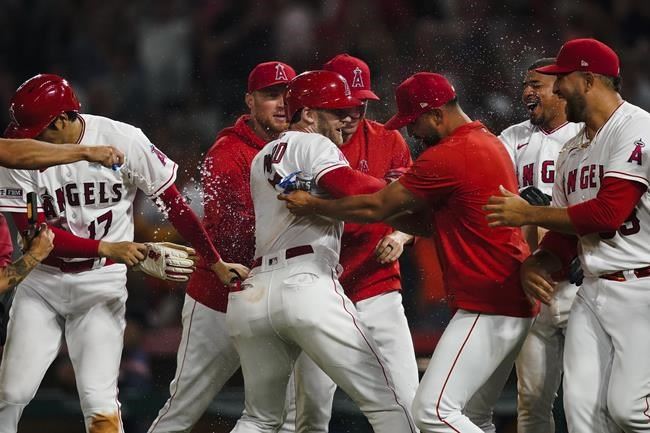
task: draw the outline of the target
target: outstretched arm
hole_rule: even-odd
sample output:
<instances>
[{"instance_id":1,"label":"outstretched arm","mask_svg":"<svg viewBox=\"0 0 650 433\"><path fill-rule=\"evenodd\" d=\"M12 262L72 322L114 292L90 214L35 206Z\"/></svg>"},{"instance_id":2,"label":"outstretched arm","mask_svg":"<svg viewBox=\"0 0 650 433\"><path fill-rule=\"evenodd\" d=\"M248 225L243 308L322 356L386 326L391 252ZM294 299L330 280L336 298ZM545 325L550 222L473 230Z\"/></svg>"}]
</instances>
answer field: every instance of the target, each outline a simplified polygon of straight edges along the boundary
<instances>
[{"instance_id":1,"label":"outstretched arm","mask_svg":"<svg viewBox=\"0 0 650 433\"><path fill-rule=\"evenodd\" d=\"M395 182L372 194L358 195L346 197L335 200L328 200L320 199L302 191L294 192L288 195L282 194L277 197L287 202L287 207L294 215L308 215L317 214L341 220L365 223L384 221L391 223L390 219L395 219L410 212L416 212L425 207L425 202L412 194L399 182Z\"/></svg>"},{"instance_id":2,"label":"outstretched arm","mask_svg":"<svg viewBox=\"0 0 650 433\"><path fill-rule=\"evenodd\" d=\"M500 186L501 196L492 196L483 209L490 212L487 216L490 227L509 226L520 226L528 224L535 225L563 233L584 235L594 233L617 230L632 213L635 207L647 189L645 185L639 182L613 177L605 177L602 182L596 198L568 207L542 207L529 205L524 199Z\"/></svg>"},{"instance_id":3,"label":"outstretched arm","mask_svg":"<svg viewBox=\"0 0 650 433\"><path fill-rule=\"evenodd\" d=\"M187 204L174 184L173 184L161 194L160 198L164 204L168 219L179 233L182 236L194 247L209 266L212 271L216 273L222 283L227 285L232 283L236 279L245 279L248 275L249 269L241 264L224 262L217 251L209 237L204 227L194 212Z\"/></svg>"},{"instance_id":4,"label":"outstretched arm","mask_svg":"<svg viewBox=\"0 0 650 433\"><path fill-rule=\"evenodd\" d=\"M40 169L55 165L71 163L83 160L102 164L107 167L124 163L124 153L111 146L86 146L75 144L54 144L28 139L0 139L0 165L14 169Z\"/></svg>"}]
</instances>

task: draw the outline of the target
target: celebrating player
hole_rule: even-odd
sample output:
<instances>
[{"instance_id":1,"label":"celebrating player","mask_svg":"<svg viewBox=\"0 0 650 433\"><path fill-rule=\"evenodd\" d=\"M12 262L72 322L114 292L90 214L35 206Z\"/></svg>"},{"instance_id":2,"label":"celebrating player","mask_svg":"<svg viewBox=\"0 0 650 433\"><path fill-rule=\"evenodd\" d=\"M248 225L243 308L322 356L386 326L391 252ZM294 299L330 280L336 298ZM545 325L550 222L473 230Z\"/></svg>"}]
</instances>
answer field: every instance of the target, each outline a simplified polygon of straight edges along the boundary
<instances>
[{"instance_id":1,"label":"celebrating player","mask_svg":"<svg viewBox=\"0 0 650 433\"><path fill-rule=\"evenodd\" d=\"M499 137L504 144L514 162L520 190L533 187L550 197L554 180L556 160L563 145L577 134L584 125L566 121L564 100L553 94L554 76L535 72L536 68L553 64L554 57L536 60L528 69L523 84L522 100L529 112L529 119L504 130ZM565 330L569 311L578 287L566 280L559 283L549 305L544 304L527 337L515 363L517 369L518 403L517 425L519 433L546 433L555 431L552 409L554 400L562 379L562 362ZM543 231L534 226L527 226L525 232L531 251L536 250Z\"/></svg>"},{"instance_id":2,"label":"celebrating player","mask_svg":"<svg viewBox=\"0 0 650 433\"><path fill-rule=\"evenodd\" d=\"M250 170L251 162L260 149L269 141L288 128L283 97L286 85L296 74L290 66L280 62L274 61L259 64L249 73L248 90L244 98L251 114L241 116L234 125L220 132L215 143L207 152L202 170L202 183L205 196L205 210L204 225L224 258L231 261L251 265L254 258L255 219L250 189ZM170 433L190 430L199 419L215 396L239 367L239 358L226 328L225 316L229 287L215 280L206 263L200 261L188 284L182 315L183 330L178 352L176 374L170 386L170 397L150 427L149 433Z\"/></svg>"},{"instance_id":3,"label":"celebrating player","mask_svg":"<svg viewBox=\"0 0 650 433\"><path fill-rule=\"evenodd\" d=\"M0 196L0 210L12 213L16 225L22 232L29 224L24 212L26 191L36 191L40 197L43 211L39 216L56 235L53 252L23 280L13 302L6 343L0 368L0 433L15 432L23 409L33 397L47 369L59 351L64 333L75 374L87 432L123 432L116 387L123 340L126 293L126 265L149 262L149 254L158 255L146 245L133 242L133 203L137 189L164 202L170 220L181 234L192 243L222 281L227 282L237 275L246 276L247 267L222 262L196 216L182 199L174 184L177 166L152 144L138 128L106 118L79 113L80 105L67 81L56 75L45 74L33 77L19 87L12 99L10 108L16 121L7 128L6 134L12 137L35 137L53 143L113 143L127 156L120 170L108 170L83 162L58 166L41 171L0 170L0 187L5 193ZM31 116L37 104L41 109L36 117Z\"/></svg>"},{"instance_id":4,"label":"celebrating player","mask_svg":"<svg viewBox=\"0 0 650 433\"><path fill-rule=\"evenodd\" d=\"M353 399L368 418L376 433L415 432L408 409L395 393L392 375L385 365L372 338L365 329L353 304L345 294L338 281L338 259L343 224L316 217L301 218L291 215L279 201L272 199L280 190L307 189L318 195L331 194L337 196L374 191L386 183L353 170L337 146L342 144L342 129L350 122L353 109L363 104L359 99L351 97L349 88L343 76L330 71L310 71L297 76L288 85L285 99L289 130L263 148L253 160L251 170L251 188L256 220L256 257L251 274L238 291L229 294L227 322L241 361L245 387L245 412L233 432L274 432L281 426L285 406L284 395L296 359L303 351Z\"/></svg>"},{"instance_id":5,"label":"celebrating player","mask_svg":"<svg viewBox=\"0 0 650 433\"><path fill-rule=\"evenodd\" d=\"M402 304L399 264L397 260L403 251L404 244L412 240L412 236L393 230L385 224L366 225L345 223L341 243L340 265L344 268L339 280L346 294L355 305L360 319L374 339L387 367L393 378L397 395L410 409L419 381L417 365L412 340ZM324 65L323 69L339 73L345 78L350 88L352 97L362 100L363 105L351 111L351 121L346 123L341 130L343 141L339 147L352 168L381 179L393 176L398 177L411 163L410 153L404 140L398 132L385 129L382 124L367 119L365 115L368 101L380 99L371 89L370 72L367 64L360 59L346 54L336 56ZM301 355L295 367L297 411L296 432L327 432L336 385L309 357Z\"/></svg>"},{"instance_id":6,"label":"celebrating player","mask_svg":"<svg viewBox=\"0 0 650 433\"><path fill-rule=\"evenodd\" d=\"M450 307L456 311L437 345L413 402L413 417L422 432L480 432L494 430L491 418L492 409L503 387L537 310L523 293L519 279L519 267L529 252L520 229L494 230L488 228L480 205L501 183L516 187L516 179L510 159L502 144L480 122L472 122L457 103L455 91L446 79L438 74L423 72L406 79L396 90L398 113L385 124L389 130L407 126L410 135L421 139L431 147L424 152L404 176L376 193L327 201L303 192L280 196L297 215L317 215L358 222L386 221L398 229L417 234L436 232L436 240L445 262L445 281Z\"/></svg>"},{"instance_id":7,"label":"celebrating player","mask_svg":"<svg viewBox=\"0 0 650 433\"><path fill-rule=\"evenodd\" d=\"M567 121L586 123L581 132L566 145L559 157L553 193L553 207L534 207L504 189L502 196L492 197L485 208L491 212L488 216L492 226L540 225L551 230L542 241L540 249L523 264L522 282L545 303L550 302L554 287L549 274L561 268L576 252L576 242L585 277L571 310L566 332L564 360L564 402L569 432L640 432L649 430L648 408L650 391L650 341L646 335L650 325L650 278L650 249L646 246L650 233L650 199L646 193L650 179L647 142L650 142L650 114L622 99L619 93L619 58L610 47L594 39L575 39L565 43L559 51L555 64L536 69L539 73L557 75L553 91L566 102Z\"/></svg>"}]
</instances>

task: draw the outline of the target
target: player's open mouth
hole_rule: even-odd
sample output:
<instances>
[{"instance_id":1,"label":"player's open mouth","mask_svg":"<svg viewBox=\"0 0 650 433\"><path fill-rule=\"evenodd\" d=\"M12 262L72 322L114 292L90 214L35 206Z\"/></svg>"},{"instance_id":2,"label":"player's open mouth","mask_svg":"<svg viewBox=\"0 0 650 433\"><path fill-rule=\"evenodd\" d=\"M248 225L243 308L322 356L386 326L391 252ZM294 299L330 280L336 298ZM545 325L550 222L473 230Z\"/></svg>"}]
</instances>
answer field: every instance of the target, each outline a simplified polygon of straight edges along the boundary
<instances>
[{"instance_id":1,"label":"player's open mouth","mask_svg":"<svg viewBox=\"0 0 650 433\"><path fill-rule=\"evenodd\" d=\"M539 104L539 103L538 99L537 101L533 101L529 102L526 103L527 110L532 114L535 110Z\"/></svg>"}]
</instances>

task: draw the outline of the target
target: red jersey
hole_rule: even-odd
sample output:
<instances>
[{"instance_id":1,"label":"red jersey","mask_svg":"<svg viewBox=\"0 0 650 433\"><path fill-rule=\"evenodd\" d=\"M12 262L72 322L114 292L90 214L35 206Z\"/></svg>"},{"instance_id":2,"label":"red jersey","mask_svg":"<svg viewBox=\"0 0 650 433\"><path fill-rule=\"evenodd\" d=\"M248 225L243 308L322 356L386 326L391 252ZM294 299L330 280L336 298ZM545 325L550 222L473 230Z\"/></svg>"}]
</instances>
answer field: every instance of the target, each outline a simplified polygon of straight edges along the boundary
<instances>
[{"instance_id":1,"label":"red jersey","mask_svg":"<svg viewBox=\"0 0 650 433\"><path fill-rule=\"evenodd\" d=\"M5 218L4 215L0 214L0 267L5 267L12 263L13 244L12 244L10 231Z\"/></svg>"},{"instance_id":2,"label":"red jersey","mask_svg":"<svg viewBox=\"0 0 650 433\"><path fill-rule=\"evenodd\" d=\"M250 168L252 160L266 142L257 136L247 123L250 119L250 115L243 115L238 119L233 127L226 128L219 133L216 141L206 154L202 169L202 183L205 199L203 224L213 243L224 261L244 264L250 267L254 259L255 245L254 235L255 231L255 218L250 189ZM221 284L216 275L201 261L192 275L187 287L187 294L202 304L215 310L226 312L229 289Z\"/></svg>"},{"instance_id":3,"label":"red jersey","mask_svg":"<svg viewBox=\"0 0 650 433\"><path fill-rule=\"evenodd\" d=\"M339 280L348 296L354 303L384 293L401 289L399 262L383 265L377 262L373 249L382 238L393 231L391 227L382 223L368 225L346 222L341 242L340 264L345 268ZM347 159L351 167L364 173L380 179L391 169L410 166L412 162L408 146L399 132L385 129L381 123L362 119L356 132L348 142L340 148Z\"/></svg>"},{"instance_id":4,"label":"red jersey","mask_svg":"<svg viewBox=\"0 0 650 433\"><path fill-rule=\"evenodd\" d=\"M538 305L532 306L523 292L519 276L520 265L530 253L520 228L489 228L482 207L491 195L498 194L499 184L512 191L517 191L517 181L511 160L502 143L479 122L471 122L456 129L452 134L424 152L415 162L411 169L399 180L411 193L428 201L434 210L434 236L441 258L444 274L444 282L450 307L485 313L519 317L532 317L538 312Z\"/></svg>"}]
</instances>

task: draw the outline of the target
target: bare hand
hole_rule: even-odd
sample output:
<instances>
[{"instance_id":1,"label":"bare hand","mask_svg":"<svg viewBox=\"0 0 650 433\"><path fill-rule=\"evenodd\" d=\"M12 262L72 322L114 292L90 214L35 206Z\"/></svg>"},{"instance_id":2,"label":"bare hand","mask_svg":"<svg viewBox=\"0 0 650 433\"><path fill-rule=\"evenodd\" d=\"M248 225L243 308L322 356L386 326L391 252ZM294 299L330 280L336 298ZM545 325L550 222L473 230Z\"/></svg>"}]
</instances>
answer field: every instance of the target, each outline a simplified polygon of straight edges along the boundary
<instances>
[{"instance_id":1,"label":"bare hand","mask_svg":"<svg viewBox=\"0 0 650 433\"><path fill-rule=\"evenodd\" d=\"M394 231L381 239L376 246L374 251L377 261L382 264L386 264L394 262L399 259L404 250L404 245L410 241L413 237L413 236L398 231Z\"/></svg>"},{"instance_id":2,"label":"bare hand","mask_svg":"<svg viewBox=\"0 0 650 433\"><path fill-rule=\"evenodd\" d=\"M55 235L49 227L43 222L38 229L39 230L38 234L29 241L26 252L33 256L33 257L39 261L45 260L54 246L53 242Z\"/></svg>"},{"instance_id":3,"label":"bare hand","mask_svg":"<svg viewBox=\"0 0 650 433\"><path fill-rule=\"evenodd\" d=\"M86 159L90 162L97 163L109 168L120 167L124 162L124 153L112 146L89 146Z\"/></svg>"},{"instance_id":4,"label":"bare hand","mask_svg":"<svg viewBox=\"0 0 650 433\"><path fill-rule=\"evenodd\" d=\"M147 248L146 244L127 241L117 242L100 241L98 252L101 257L109 258L116 262L125 264L129 266L133 266L143 260L147 253Z\"/></svg>"},{"instance_id":5,"label":"bare hand","mask_svg":"<svg viewBox=\"0 0 650 433\"><path fill-rule=\"evenodd\" d=\"M218 262L210 265L210 269L217 275L222 283L227 286L231 286L247 278L250 270L246 266L239 264L225 262L221 260Z\"/></svg>"},{"instance_id":6,"label":"bare hand","mask_svg":"<svg viewBox=\"0 0 650 433\"><path fill-rule=\"evenodd\" d=\"M535 303L535 300L538 300L549 306L555 291L555 283L547 272L537 265L534 259L530 258L523 262L520 269L520 276L523 290L531 303Z\"/></svg>"},{"instance_id":7,"label":"bare hand","mask_svg":"<svg viewBox=\"0 0 650 433\"><path fill-rule=\"evenodd\" d=\"M502 195L490 197L487 204L482 207L482 209L489 212L486 218L489 222L487 226L492 227L510 226L515 227L525 225L530 223L530 213L533 207L522 198L508 190L501 185L499 189Z\"/></svg>"},{"instance_id":8,"label":"bare hand","mask_svg":"<svg viewBox=\"0 0 650 433\"><path fill-rule=\"evenodd\" d=\"M279 194L277 197L278 199L286 202L287 209L293 214L299 216L306 216L316 214L315 204L318 199L314 197L310 194L304 191L294 191L288 194Z\"/></svg>"}]
</instances>

